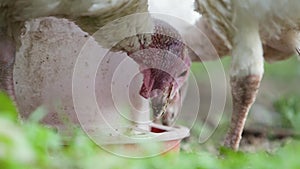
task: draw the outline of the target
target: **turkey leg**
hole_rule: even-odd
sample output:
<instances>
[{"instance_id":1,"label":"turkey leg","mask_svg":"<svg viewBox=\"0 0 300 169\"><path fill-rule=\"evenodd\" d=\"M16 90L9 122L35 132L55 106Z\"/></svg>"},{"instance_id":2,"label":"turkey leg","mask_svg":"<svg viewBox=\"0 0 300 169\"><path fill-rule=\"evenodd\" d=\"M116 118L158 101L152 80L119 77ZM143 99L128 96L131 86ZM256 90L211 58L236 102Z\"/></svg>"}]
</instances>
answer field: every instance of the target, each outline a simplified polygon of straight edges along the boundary
<instances>
[{"instance_id":1,"label":"turkey leg","mask_svg":"<svg viewBox=\"0 0 300 169\"><path fill-rule=\"evenodd\" d=\"M235 24L237 29L235 32L233 40L232 61L230 73L230 77L232 94L233 109L231 121L230 128L225 139L225 146L236 150L238 149L241 138L242 133L249 110L255 100L256 96L264 70L263 46L260 37L259 30L259 26L257 22L253 18L249 17L250 15L242 11L238 11L238 17L240 17Z\"/></svg>"}]
</instances>

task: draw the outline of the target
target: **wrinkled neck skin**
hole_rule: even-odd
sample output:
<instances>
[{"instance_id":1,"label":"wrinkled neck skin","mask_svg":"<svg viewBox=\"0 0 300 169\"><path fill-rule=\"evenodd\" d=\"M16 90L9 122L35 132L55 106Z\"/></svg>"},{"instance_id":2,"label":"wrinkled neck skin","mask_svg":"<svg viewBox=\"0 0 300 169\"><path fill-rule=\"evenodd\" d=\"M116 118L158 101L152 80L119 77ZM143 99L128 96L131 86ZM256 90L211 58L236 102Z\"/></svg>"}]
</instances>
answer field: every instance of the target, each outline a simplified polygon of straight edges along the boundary
<instances>
[{"instance_id":1,"label":"wrinkled neck skin","mask_svg":"<svg viewBox=\"0 0 300 169\"><path fill-rule=\"evenodd\" d=\"M143 83L140 94L146 99L150 97L156 97L160 92L164 92L166 86L172 87L171 96L173 97L186 79L187 79L189 71L188 71L190 64L191 60L187 55L187 50L183 43L176 39L160 34L154 33L152 36L152 42L147 47L144 43L140 45L140 50L133 52L127 52L128 56L132 58L136 62L139 64L141 73L142 73L144 78ZM185 74L181 75L185 70L187 70Z\"/></svg>"}]
</instances>

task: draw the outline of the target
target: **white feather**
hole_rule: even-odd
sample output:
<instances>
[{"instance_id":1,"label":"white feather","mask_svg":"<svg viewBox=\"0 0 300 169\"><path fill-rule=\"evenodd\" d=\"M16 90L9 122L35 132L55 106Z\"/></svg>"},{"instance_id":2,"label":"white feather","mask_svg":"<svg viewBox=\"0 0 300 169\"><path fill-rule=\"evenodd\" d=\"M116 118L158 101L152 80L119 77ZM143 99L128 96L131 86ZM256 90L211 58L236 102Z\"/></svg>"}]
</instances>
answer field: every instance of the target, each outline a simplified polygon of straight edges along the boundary
<instances>
[{"instance_id":1,"label":"white feather","mask_svg":"<svg viewBox=\"0 0 300 169\"><path fill-rule=\"evenodd\" d=\"M132 45L135 50L140 39L150 41L148 37L138 37L137 34L146 32L150 32L154 29L149 14L139 15L132 17L128 17L128 19L120 19L125 16L138 13L148 12L148 5L147 0L20 0L10 1L6 0L1 2L0 3L0 33L3 33L13 37L18 41L21 28L27 20L41 17L50 16L63 17L74 21L85 31L92 35L94 33L99 30L99 28L103 27L101 31L96 38L100 44L108 48L113 47L118 42L129 36L135 36L118 44L119 49L124 49L130 45ZM104 27L103 26L108 24L109 26ZM119 19L118 21L114 20ZM151 42L147 42L146 44Z\"/></svg>"},{"instance_id":2,"label":"white feather","mask_svg":"<svg viewBox=\"0 0 300 169\"><path fill-rule=\"evenodd\" d=\"M208 18L213 30L216 32L225 43L230 50L232 46L232 55L233 59L232 63L231 76L243 76L251 74L262 75L263 73L263 58L262 43L266 41L269 42L273 39L277 39L283 41L288 45L287 53L294 51L296 47L299 47L299 41L296 36L289 36L296 34L292 32L299 30L300 12L300 0L246 0L242 1L238 0L196 0L197 8L203 15L203 16ZM271 47L274 44L270 44Z\"/></svg>"}]
</instances>

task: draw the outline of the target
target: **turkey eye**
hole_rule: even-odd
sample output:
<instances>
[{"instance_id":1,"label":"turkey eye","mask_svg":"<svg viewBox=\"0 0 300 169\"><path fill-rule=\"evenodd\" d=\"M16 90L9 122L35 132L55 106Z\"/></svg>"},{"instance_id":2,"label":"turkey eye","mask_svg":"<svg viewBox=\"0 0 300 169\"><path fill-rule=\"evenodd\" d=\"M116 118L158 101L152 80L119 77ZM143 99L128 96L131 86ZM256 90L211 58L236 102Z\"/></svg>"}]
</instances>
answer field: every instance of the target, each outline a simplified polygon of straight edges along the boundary
<instances>
[{"instance_id":1,"label":"turkey eye","mask_svg":"<svg viewBox=\"0 0 300 169\"><path fill-rule=\"evenodd\" d=\"M183 72L177 77L181 77L186 75L187 74L187 70Z\"/></svg>"}]
</instances>

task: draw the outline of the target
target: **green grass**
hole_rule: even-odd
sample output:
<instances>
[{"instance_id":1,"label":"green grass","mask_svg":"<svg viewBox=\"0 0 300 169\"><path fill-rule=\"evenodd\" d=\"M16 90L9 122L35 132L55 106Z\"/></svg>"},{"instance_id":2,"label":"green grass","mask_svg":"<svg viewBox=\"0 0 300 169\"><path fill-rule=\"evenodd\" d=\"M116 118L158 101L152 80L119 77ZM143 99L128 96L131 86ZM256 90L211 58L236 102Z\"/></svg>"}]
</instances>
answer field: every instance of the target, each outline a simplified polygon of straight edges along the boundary
<instances>
[{"instance_id":1,"label":"green grass","mask_svg":"<svg viewBox=\"0 0 300 169\"><path fill-rule=\"evenodd\" d=\"M274 107L279 114L280 114L282 121L283 127L290 128L294 129L298 131L300 130L300 95L286 95L284 96L283 96L274 102Z\"/></svg>"},{"instance_id":2,"label":"green grass","mask_svg":"<svg viewBox=\"0 0 300 169\"><path fill-rule=\"evenodd\" d=\"M254 169L261 168L280 169L284 168L293 169L300 169L300 141L292 141L287 144L272 154L267 153L262 151L255 153L233 152L229 150L222 149L222 155L216 155L204 150L190 151L191 152L181 151L180 155L171 154L149 158L139 159L133 159L116 156L109 153L103 150L96 145L83 133L79 129L68 142L64 142L61 135L55 132L52 128L44 126L38 123L39 117L42 110L40 109L33 114L38 117L30 117L31 120L20 123L16 114L16 111L12 103L6 95L0 94L1 105L0 118L0 168L3 169L85 169L92 169L96 168L103 169L117 169L121 168L146 169L171 169L175 168L188 169L244 169Z\"/></svg>"}]
</instances>

